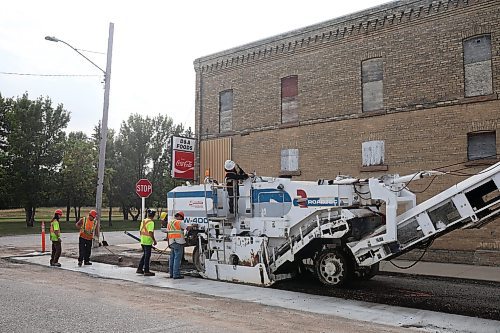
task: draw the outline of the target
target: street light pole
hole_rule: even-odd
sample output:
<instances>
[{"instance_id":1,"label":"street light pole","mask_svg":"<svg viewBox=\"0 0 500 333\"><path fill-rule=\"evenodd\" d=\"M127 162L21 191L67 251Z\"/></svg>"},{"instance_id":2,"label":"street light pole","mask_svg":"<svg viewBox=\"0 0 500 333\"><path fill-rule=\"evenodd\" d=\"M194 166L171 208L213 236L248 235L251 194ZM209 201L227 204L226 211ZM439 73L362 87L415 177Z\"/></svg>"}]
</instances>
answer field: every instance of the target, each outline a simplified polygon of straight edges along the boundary
<instances>
[{"instance_id":1,"label":"street light pole","mask_svg":"<svg viewBox=\"0 0 500 333\"><path fill-rule=\"evenodd\" d=\"M101 125L100 138L98 168L98 174L96 194L96 209L98 218L96 228L96 237L93 242L93 247L97 247L99 244L100 226L102 207L102 197L104 180L105 157L107 140L108 124L109 94L110 90L111 69L113 42L114 28L114 23L110 23L109 28L106 71L104 70L97 65L78 50L66 42L54 37L46 36L45 39L49 41L57 42L61 42L68 46L96 67L104 73L104 94L103 113Z\"/></svg>"}]
</instances>

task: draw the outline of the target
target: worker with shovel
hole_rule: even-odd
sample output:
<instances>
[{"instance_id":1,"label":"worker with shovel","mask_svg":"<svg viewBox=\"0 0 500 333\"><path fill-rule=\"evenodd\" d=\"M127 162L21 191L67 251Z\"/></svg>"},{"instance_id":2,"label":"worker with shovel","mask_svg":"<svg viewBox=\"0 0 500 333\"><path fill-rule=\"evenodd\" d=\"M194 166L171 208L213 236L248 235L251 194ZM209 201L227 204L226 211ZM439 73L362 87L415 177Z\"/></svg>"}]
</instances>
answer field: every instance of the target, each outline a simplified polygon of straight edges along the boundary
<instances>
[{"instance_id":1,"label":"worker with shovel","mask_svg":"<svg viewBox=\"0 0 500 333\"><path fill-rule=\"evenodd\" d=\"M82 260L85 265L93 265L90 261L90 257L92 248L92 241L94 237L94 234L97 223L97 213L95 210L91 210L87 218L82 217L79 221L75 224L76 228L80 229L79 242L79 249L78 266L82 266Z\"/></svg>"},{"instance_id":2,"label":"worker with shovel","mask_svg":"<svg viewBox=\"0 0 500 333\"><path fill-rule=\"evenodd\" d=\"M136 273L139 274L144 274L144 276L155 276L155 273L150 271L150 263L151 253L152 247L156 245L157 243L154 236L154 223L153 219L156 213L155 209L147 209L147 218L142 221L140 227L140 240L141 246L143 250L143 254L139 263Z\"/></svg>"}]
</instances>

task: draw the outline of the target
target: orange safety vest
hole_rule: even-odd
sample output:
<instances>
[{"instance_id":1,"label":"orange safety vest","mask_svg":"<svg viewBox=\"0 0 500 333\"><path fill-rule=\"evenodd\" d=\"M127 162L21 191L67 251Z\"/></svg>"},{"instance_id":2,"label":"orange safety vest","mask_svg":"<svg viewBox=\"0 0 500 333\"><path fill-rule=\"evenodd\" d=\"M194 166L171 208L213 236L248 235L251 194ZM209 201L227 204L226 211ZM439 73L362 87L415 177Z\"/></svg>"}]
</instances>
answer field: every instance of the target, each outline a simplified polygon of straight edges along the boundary
<instances>
[{"instance_id":1,"label":"orange safety vest","mask_svg":"<svg viewBox=\"0 0 500 333\"><path fill-rule=\"evenodd\" d=\"M90 221L88 218L84 218L84 221L80 230L80 237L81 237L87 240L92 240L94 235L95 219L94 221Z\"/></svg>"},{"instance_id":2,"label":"orange safety vest","mask_svg":"<svg viewBox=\"0 0 500 333\"><path fill-rule=\"evenodd\" d=\"M168 223L167 228L168 235L168 239L174 239L181 238L182 236L181 221L179 220L173 220Z\"/></svg>"}]
</instances>

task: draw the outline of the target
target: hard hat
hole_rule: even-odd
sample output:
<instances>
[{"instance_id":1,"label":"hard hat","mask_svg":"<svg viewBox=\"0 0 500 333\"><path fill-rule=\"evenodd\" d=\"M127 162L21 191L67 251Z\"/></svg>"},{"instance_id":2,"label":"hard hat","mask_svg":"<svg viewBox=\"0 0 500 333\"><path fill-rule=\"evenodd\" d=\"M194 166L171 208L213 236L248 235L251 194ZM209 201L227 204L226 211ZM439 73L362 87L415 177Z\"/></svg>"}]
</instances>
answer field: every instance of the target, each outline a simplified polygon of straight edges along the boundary
<instances>
[{"instance_id":1,"label":"hard hat","mask_svg":"<svg viewBox=\"0 0 500 333\"><path fill-rule=\"evenodd\" d=\"M175 215L176 217L178 215L182 217L183 220L184 218L184 213L182 211L178 211Z\"/></svg>"},{"instance_id":2,"label":"hard hat","mask_svg":"<svg viewBox=\"0 0 500 333\"><path fill-rule=\"evenodd\" d=\"M234 161L230 160L226 160L224 164L225 171L226 170L232 170L236 167L236 163Z\"/></svg>"},{"instance_id":3,"label":"hard hat","mask_svg":"<svg viewBox=\"0 0 500 333\"><path fill-rule=\"evenodd\" d=\"M97 214L98 213L94 210L91 210L89 213L89 215L93 217L94 218L96 218Z\"/></svg>"},{"instance_id":4,"label":"hard hat","mask_svg":"<svg viewBox=\"0 0 500 333\"><path fill-rule=\"evenodd\" d=\"M156 213L156 210L152 209L147 209L147 215L151 217L154 217Z\"/></svg>"},{"instance_id":5,"label":"hard hat","mask_svg":"<svg viewBox=\"0 0 500 333\"><path fill-rule=\"evenodd\" d=\"M160 216L160 219L163 220L167 217L167 213L166 212L162 212Z\"/></svg>"},{"instance_id":6,"label":"hard hat","mask_svg":"<svg viewBox=\"0 0 500 333\"><path fill-rule=\"evenodd\" d=\"M61 209L57 209L56 211L55 209L55 214L62 215L63 215L63 213Z\"/></svg>"}]
</instances>

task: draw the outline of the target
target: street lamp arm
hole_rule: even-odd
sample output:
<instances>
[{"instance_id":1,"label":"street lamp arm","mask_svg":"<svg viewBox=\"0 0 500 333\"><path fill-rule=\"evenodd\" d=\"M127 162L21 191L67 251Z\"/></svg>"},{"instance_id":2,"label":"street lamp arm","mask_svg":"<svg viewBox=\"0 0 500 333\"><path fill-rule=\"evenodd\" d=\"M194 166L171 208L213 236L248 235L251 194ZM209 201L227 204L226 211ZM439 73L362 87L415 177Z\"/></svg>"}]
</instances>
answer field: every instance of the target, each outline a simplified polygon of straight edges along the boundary
<instances>
[{"instance_id":1,"label":"street lamp arm","mask_svg":"<svg viewBox=\"0 0 500 333\"><path fill-rule=\"evenodd\" d=\"M68 43L55 37L51 36L46 36L45 39L49 41L56 42L61 42L66 45L72 49L88 61L100 70L105 75L106 75L106 71L105 71L91 60L83 54L77 49Z\"/></svg>"}]
</instances>

